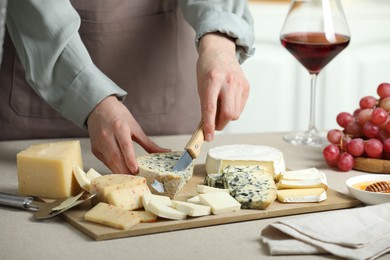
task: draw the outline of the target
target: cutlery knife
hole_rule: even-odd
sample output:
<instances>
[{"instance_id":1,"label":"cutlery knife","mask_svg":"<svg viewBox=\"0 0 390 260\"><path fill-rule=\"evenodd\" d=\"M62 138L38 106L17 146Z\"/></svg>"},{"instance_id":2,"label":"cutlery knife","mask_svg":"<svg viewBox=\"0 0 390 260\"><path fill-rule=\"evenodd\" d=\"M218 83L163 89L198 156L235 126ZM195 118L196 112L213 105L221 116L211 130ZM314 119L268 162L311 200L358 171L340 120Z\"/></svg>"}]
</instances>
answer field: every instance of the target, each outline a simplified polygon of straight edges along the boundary
<instances>
[{"instance_id":1,"label":"cutlery knife","mask_svg":"<svg viewBox=\"0 0 390 260\"><path fill-rule=\"evenodd\" d=\"M200 153L201 149L201 145L202 145L204 141L203 126L203 121L201 121L197 129L194 133L185 147L185 150L183 154L176 164L173 169L174 172L181 171L185 170L191 163L193 160L197 158Z\"/></svg>"}]
</instances>

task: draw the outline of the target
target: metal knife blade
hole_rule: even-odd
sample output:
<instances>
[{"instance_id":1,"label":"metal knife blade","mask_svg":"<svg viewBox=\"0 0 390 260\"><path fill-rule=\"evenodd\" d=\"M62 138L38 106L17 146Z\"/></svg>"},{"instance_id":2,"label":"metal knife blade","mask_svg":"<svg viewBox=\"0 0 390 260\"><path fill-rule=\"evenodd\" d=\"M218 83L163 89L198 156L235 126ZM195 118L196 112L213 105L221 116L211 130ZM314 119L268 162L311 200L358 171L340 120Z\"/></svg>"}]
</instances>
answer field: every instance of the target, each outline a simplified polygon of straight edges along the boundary
<instances>
[{"instance_id":1,"label":"metal knife blade","mask_svg":"<svg viewBox=\"0 0 390 260\"><path fill-rule=\"evenodd\" d=\"M192 136L186 146L183 155L182 155L173 169L174 172L181 171L185 170L191 163L193 160L197 158L201 150L201 145L202 145L204 141L203 128L203 121L201 121L197 129Z\"/></svg>"}]
</instances>

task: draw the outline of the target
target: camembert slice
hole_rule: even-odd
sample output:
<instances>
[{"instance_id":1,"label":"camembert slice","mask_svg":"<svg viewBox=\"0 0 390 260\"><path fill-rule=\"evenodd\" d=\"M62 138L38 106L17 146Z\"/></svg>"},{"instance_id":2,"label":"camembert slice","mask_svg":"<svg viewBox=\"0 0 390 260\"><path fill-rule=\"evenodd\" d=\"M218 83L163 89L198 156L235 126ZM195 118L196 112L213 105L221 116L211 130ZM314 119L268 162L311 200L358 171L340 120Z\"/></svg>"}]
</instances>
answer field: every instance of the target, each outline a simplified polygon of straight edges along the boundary
<instances>
[{"instance_id":1,"label":"camembert slice","mask_svg":"<svg viewBox=\"0 0 390 260\"><path fill-rule=\"evenodd\" d=\"M328 189L328 185L327 180L325 173L315 168L311 168L307 169L294 171L287 171L281 174L279 180L277 184L278 189L292 189L315 188L321 188Z\"/></svg>"},{"instance_id":2,"label":"camembert slice","mask_svg":"<svg viewBox=\"0 0 390 260\"><path fill-rule=\"evenodd\" d=\"M327 199L327 195L325 189L321 188L311 188L307 189L290 189L278 190L277 193L277 200L283 203L295 203L316 202L321 202Z\"/></svg>"}]
</instances>

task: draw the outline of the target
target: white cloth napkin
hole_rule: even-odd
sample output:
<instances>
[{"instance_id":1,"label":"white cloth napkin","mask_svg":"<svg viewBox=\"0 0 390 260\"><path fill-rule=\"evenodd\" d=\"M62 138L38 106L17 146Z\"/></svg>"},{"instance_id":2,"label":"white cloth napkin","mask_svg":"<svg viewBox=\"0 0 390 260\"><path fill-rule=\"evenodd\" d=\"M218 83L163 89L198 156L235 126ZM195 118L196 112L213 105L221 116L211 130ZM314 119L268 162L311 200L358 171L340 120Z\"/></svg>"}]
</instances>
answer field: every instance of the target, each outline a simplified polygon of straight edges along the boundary
<instances>
[{"instance_id":1,"label":"white cloth napkin","mask_svg":"<svg viewBox=\"0 0 390 260\"><path fill-rule=\"evenodd\" d=\"M306 215L298 215L286 220L282 220L268 226L262 231L261 238L264 244L268 246L271 255L308 254L320 254L329 253L347 259L374 259L390 251L390 203L379 205L317 213Z\"/></svg>"}]
</instances>

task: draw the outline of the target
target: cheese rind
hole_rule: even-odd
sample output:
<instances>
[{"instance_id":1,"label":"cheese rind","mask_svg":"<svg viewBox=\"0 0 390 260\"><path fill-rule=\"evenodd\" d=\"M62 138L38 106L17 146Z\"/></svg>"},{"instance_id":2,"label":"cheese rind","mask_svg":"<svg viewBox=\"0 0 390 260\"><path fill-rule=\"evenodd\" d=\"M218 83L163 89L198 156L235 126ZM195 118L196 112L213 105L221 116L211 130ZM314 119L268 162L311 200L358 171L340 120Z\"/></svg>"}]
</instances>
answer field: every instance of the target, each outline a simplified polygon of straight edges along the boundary
<instances>
[{"instance_id":1,"label":"cheese rind","mask_svg":"<svg viewBox=\"0 0 390 260\"><path fill-rule=\"evenodd\" d=\"M325 189L321 188L312 188L308 189L290 189L278 190L277 193L277 200L283 203L295 203L316 202L321 202L327 199L327 195Z\"/></svg>"},{"instance_id":2,"label":"cheese rind","mask_svg":"<svg viewBox=\"0 0 390 260\"><path fill-rule=\"evenodd\" d=\"M96 193L96 200L102 202L107 202L107 196L111 191L116 190L133 187L138 185L145 184L146 182L145 178L138 176L122 174L111 174L107 175L103 175L99 177L92 179L90 189L90 193Z\"/></svg>"},{"instance_id":3,"label":"cheese rind","mask_svg":"<svg viewBox=\"0 0 390 260\"><path fill-rule=\"evenodd\" d=\"M207 205L211 207L211 210L213 214L218 215L216 214L221 214L238 211L241 209L241 204L235 200L232 196L227 193L223 192L213 192L209 193L199 194L199 197L200 201L203 205Z\"/></svg>"},{"instance_id":4,"label":"cheese rind","mask_svg":"<svg viewBox=\"0 0 390 260\"><path fill-rule=\"evenodd\" d=\"M83 167L80 142L76 141L69 141L46 143L32 145L25 150L20 152L16 155L18 176L18 185L19 193L23 195L35 196L49 198L62 198L76 194L80 188L73 174L73 166Z\"/></svg>"},{"instance_id":5,"label":"cheese rind","mask_svg":"<svg viewBox=\"0 0 390 260\"><path fill-rule=\"evenodd\" d=\"M139 209L143 207L142 200L143 195L146 194L150 194L151 192L145 182L144 184L138 185L128 188L119 189L110 191L107 195L107 202L111 205L113 205L122 208L126 210L132 210Z\"/></svg>"},{"instance_id":6,"label":"cheese rind","mask_svg":"<svg viewBox=\"0 0 390 260\"><path fill-rule=\"evenodd\" d=\"M137 161L139 166L139 176L145 177L148 185L152 193L156 194L170 196L168 197L173 198L181 189L192 176L194 167L194 161L183 171L173 172L173 168L181 157L182 152L170 152L168 153L157 153L151 154L144 156L137 157ZM164 193L160 193L153 188L152 184L155 180L162 183L164 189Z\"/></svg>"},{"instance_id":7,"label":"cheese rind","mask_svg":"<svg viewBox=\"0 0 390 260\"><path fill-rule=\"evenodd\" d=\"M263 168L259 166L228 166L223 172L225 183L225 187L229 189L230 193L242 206L242 208L253 209L266 209L276 198L276 186L273 177L265 172Z\"/></svg>"},{"instance_id":8,"label":"cheese rind","mask_svg":"<svg viewBox=\"0 0 390 260\"><path fill-rule=\"evenodd\" d=\"M140 222L140 217L137 215L131 212L115 206L100 202L87 212L84 216L85 220L97 223L116 228L125 230L135 226Z\"/></svg>"},{"instance_id":9,"label":"cheese rind","mask_svg":"<svg viewBox=\"0 0 390 260\"><path fill-rule=\"evenodd\" d=\"M240 145L228 145L216 147L209 150L206 160L206 171L208 174L215 173L221 173L227 165L257 165L266 167L268 172L273 175L275 179L280 173L285 171L285 163L283 155L281 151L275 148L270 147L266 146L261 146L242 144Z\"/></svg>"}]
</instances>

